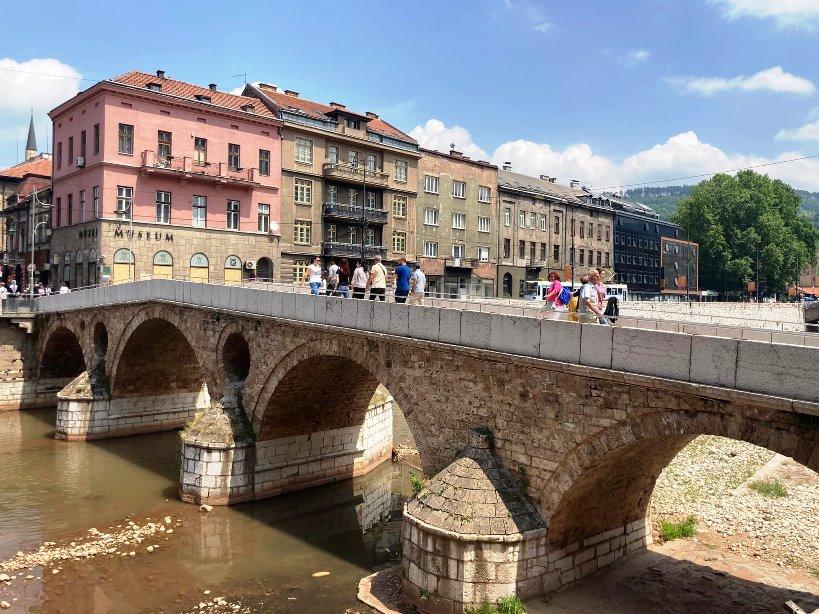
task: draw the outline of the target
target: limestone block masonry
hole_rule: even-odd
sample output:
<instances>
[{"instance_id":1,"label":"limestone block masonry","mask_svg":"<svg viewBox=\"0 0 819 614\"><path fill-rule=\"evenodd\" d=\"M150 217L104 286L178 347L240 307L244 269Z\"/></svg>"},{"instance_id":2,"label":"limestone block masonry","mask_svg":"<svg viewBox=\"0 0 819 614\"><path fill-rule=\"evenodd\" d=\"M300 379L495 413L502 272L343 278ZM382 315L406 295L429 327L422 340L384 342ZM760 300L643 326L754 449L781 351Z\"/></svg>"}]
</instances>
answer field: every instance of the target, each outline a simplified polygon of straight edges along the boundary
<instances>
[{"instance_id":1,"label":"limestone block masonry","mask_svg":"<svg viewBox=\"0 0 819 614\"><path fill-rule=\"evenodd\" d=\"M228 444L190 442L183 439L180 496L186 502L220 505L273 496L282 493L346 479L362 475L392 456L392 398L379 404L370 406L361 425L263 441Z\"/></svg>"},{"instance_id":2,"label":"limestone block masonry","mask_svg":"<svg viewBox=\"0 0 819 614\"><path fill-rule=\"evenodd\" d=\"M5 317L0 320L0 411L46 406L53 406L56 401L56 392L68 382L63 379L56 381L42 379L38 382L36 378L35 336L27 333L25 328L13 322L10 318Z\"/></svg>"}]
</instances>

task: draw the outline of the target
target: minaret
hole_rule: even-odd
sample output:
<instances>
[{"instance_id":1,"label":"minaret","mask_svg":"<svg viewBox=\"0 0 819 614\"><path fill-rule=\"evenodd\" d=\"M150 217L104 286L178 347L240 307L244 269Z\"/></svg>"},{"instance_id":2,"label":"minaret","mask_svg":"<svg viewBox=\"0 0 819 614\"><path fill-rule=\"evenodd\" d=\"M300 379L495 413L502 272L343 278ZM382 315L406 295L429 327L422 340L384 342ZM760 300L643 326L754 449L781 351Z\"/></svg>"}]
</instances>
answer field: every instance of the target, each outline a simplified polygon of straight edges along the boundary
<instances>
[{"instance_id":1,"label":"minaret","mask_svg":"<svg viewBox=\"0 0 819 614\"><path fill-rule=\"evenodd\" d=\"M33 117L33 111L32 113L28 134L25 152L25 162L37 156L37 148L34 124Z\"/></svg>"}]
</instances>

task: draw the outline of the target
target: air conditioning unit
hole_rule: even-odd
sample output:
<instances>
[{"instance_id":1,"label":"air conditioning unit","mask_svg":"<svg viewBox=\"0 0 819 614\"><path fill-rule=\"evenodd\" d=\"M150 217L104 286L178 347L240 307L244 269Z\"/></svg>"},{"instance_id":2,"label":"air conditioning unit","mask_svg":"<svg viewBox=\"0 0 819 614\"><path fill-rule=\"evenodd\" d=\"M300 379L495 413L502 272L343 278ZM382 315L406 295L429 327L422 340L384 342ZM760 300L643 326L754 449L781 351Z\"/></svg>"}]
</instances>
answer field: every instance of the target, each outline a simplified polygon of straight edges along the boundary
<instances>
[{"instance_id":1,"label":"air conditioning unit","mask_svg":"<svg viewBox=\"0 0 819 614\"><path fill-rule=\"evenodd\" d=\"M256 261L246 261L245 264L245 268L249 270L255 270L256 268Z\"/></svg>"},{"instance_id":2,"label":"air conditioning unit","mask_svg":"<svg viewBox=\"0 0 819 614\"><path fill-rule=\"evenodd\" d=\"M83 157L77 157L75 160L75 166L78 167L84 167L85 165L85 158Z\"/></svg>"}]
</instances>

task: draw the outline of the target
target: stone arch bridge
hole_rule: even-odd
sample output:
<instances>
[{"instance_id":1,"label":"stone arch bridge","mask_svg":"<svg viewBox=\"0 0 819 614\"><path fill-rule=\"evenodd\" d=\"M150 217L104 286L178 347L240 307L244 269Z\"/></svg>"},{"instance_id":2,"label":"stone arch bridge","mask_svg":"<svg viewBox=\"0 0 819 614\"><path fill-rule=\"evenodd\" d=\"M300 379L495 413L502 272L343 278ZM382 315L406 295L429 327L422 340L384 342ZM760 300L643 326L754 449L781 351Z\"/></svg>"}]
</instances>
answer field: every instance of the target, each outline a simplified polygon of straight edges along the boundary
<instances>
[{"instance_id":1,"label":"stone arch bridge","mask_svg":"<svg viewBox=\"0 0 819 614\"><path fill-rule=\"evenodd\" d=\"M345 478L367 471L391 453L391 401L370 402L380 383L404 411L429 476L461 462L475 465L447 492L433 493L426 501L430 507L405 533L406 595L413 600L426 590L444 611L516 591L528 598L563 586L650 542L646 508L657 476L678 451L699 434L723 435L763 446L819 471L819 348L627 328L579 324L453 308L421 307L154 279L43 298L37 317L36 353L42 378L64 385L58 396L58 436L73 440L180 427L201 410L183 435L181 494L185 500L231 503ZM519 483L527 498L522 502L491 494L495 506L468 498L479 490L476 467L495 484ZM491 520L493 514L515 519L526 504L535 509L516 529ZM446 515L457 515L470 531L454 530ZM471 510L489 514L484 525Z\"/></svg>"}]
</instances>

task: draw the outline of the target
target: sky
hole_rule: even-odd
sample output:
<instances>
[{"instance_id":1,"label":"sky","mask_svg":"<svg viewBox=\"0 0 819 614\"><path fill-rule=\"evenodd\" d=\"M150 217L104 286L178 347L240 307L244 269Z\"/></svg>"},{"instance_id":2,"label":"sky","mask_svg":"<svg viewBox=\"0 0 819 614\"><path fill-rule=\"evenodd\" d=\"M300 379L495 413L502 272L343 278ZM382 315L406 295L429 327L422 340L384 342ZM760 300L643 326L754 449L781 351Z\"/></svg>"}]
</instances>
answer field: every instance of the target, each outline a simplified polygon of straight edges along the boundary
<instances>
[{"instance_id":1,"label":"sky","mask_svg":"<svg viewBox=\"0 0 819 614\"><path fill-rule=\"evenodd\" d=\"M819 157L793 161L819 152L819 0L471 0L395 2L335 1L243 3L130 0L20 3L0 0L6 22L18 24L17 35L0 38L0 168L21 159L32 106L40 149L51 149L48 110L95 82L133 69L166 71L168 76L204 85L214 82L225 92L257 80L300 92L303 97L325 102L338 101L357 111L374 111L430 148L447 151L451 144L469 156L500 164L509 161L518 172L555 176L561 184L576 179L596 190L617 189L636 184L660 185L698 182L680 178L753 166L798 188L819 191Z\"/></svg>"}]
</instances>

